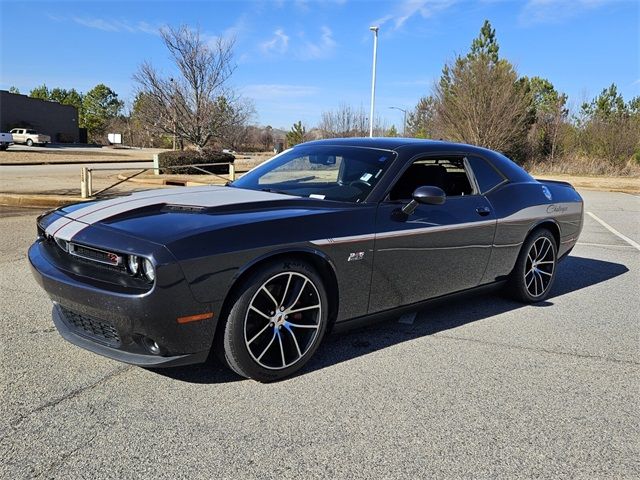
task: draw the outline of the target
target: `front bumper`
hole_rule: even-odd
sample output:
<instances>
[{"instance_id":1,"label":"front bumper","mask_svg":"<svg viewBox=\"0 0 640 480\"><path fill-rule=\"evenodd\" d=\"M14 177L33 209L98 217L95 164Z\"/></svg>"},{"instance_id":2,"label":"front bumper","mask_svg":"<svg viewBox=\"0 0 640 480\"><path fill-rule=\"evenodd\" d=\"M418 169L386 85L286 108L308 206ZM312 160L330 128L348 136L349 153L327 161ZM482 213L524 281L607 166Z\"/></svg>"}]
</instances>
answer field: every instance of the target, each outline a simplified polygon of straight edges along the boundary
<instances>
[{"instance_id":1,"label":"front bumper","mask_svg":"<svg viewBox=\"0 0 640 480\"><path fill-rule=\"evenodd\" d=\"M52 315L54 324L61 336L66 340L75 345L103 356L122 362L144 367L171 367L205 362L209 353L207 350L195 353L169 356L161 356L144 353L135 353L102 344L80 334L77 329L70 328L69 323L66 319L64 311L58 304L54 304Z\"/></svg>"},{"instance_id":2,"label":"front bumper","mask_svg":"<svg viewBox=\"0 0 640 480\"><path fill-rule=\"evenodd\" d=\"M172 261L158 268L158 278L153 288L144 293L129 293L113 290L112 286L86 277L86 271L81 275L56 263L56 259L49 254L43 240L39 239L29 250L28 256L33 274L36 280L54 302L53 321L60 334L71 343L109 358L136 365L151 367L172 366L203 362L207 357L212 343L218 316L205 320L182 324L177 323L177 318L214 311L212 305L196 301L177 264ZM152 354L146 346L149 339L155 341L161 348L160 354Z\"/></svg>"}]
</instances>

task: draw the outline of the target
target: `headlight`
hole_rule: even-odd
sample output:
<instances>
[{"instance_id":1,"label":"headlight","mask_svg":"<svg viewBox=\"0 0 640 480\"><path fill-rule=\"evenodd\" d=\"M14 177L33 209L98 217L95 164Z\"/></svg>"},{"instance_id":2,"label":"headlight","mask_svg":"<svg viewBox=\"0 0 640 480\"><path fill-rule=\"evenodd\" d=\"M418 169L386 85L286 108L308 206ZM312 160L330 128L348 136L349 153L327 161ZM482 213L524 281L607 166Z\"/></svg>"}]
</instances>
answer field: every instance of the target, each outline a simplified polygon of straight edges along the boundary
<instances>
[{"instance_id":1,"label":"headlight","mask_svg":"<svg viewBox=\"0 0 640 480\"><path fill-rule=\"evenodd\" d=\"M142 269L143 267L143 272L146 278L152 283L155 279L155 271L153 265L149 259L144 259Z\"/></svg>"},{"instance_id":2,"label":"headlight","mask_svg":"<svg viewBox=\"0 0 640 480\"><path fill-rule=\"evenodd\" d=\"M138 273L139 267L139 260L137 256L133 255L129 255L128 258L127 264L130 272L134 275Z\"/></svg>"},{"instance_id":3,"label":"headlight","mask_svg":"<svg viewBox=\"0 0 640 480\"><path fill-rule=\"evenodd\" d=\"M68 252L69 248L68 247L68 242L65 240L58 238L56 238L54 237L57 244L63 251Z\"/></svg>"}]
</instances>

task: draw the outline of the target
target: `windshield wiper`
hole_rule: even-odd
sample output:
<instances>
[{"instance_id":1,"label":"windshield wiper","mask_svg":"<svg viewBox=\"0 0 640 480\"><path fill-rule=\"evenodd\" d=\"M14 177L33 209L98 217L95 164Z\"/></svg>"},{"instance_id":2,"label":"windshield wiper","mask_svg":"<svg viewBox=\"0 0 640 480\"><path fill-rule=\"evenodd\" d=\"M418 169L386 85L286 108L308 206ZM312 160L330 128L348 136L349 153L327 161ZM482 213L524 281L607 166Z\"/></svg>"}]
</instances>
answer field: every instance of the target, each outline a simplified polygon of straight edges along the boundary
<instances>
[{"instance_id":1,"label":"windshield wiper","mask_svg":"<svg viewBox=\"0 0 640 480\"><path fill-rule=\"evenodd\" d=\"M269 188L261 188L260 191L283 194L291 196L300 196L289 192L275 189Z\"/></svg>"},{"instance_id":2,"label":"windshield wiper","mask_svg":"<svg viewBox=\"0 0 640 480\"><path fill-rule=\"evenodd\" d=\"M309 176L295 179L287 180L281 182L277 182L277 184L290 184L298 182L304 182L316 179L316 175L313 175Z\"/></svg>"}]
</instances>

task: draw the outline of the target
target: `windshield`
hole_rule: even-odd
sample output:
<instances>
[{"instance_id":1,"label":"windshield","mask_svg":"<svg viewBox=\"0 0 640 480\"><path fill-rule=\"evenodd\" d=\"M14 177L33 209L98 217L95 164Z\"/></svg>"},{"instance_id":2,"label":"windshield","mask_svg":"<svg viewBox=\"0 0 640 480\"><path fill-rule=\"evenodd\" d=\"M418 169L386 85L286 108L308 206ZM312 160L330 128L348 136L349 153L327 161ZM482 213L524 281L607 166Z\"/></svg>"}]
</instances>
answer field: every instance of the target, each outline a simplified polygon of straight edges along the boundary
<instances>
[{"instance_id":1,"label":"windshield","mask_svg":"<svg viewBox=\"0 0 640 480\"><path fill-rule=\"evenodd\" d=\"M396 154L390 151L370 148L339 146L316 146L310 145L297 147L284 152L252 170L234 182L229 186L254 190L259 190L338 201L363 202L394 160Z\"/></svg>"}]
</instances>

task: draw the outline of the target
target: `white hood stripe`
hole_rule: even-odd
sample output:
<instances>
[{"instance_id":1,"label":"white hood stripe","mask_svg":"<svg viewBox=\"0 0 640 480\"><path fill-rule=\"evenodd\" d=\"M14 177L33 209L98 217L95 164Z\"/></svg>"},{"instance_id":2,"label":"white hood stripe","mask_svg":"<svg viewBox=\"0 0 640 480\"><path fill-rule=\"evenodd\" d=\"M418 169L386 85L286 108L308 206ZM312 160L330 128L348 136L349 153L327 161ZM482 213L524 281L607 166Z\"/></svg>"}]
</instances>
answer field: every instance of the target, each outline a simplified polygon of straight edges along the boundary
<instances>
[{"instance_id":1,"label":"white hood stripe","mask_svg":"<svg viewBox=\"0 0 640 480\"><path fill-rule=\"evenodd\" d=\"M100 222L129 211L159 204L168 204L188 206L214 207L249 202L257 202L273 200L290 199L292 196L267 192L221 187L188 187L171 190L155 190L136 193L126 197L121 197L98 202L70 213L49 225L46 230L47 234L69 241L87 226Z\"/></svg>"},{"instance_id":2,"label":"white hood stripe","mask_svg":"<svg viewBox=\"0 0 640 480\"><path fill-rule=\"evenodd\" d=\"M165 198L179 194L184 194L183 191L148 190L140 192L124 197L119 197L94 203L78 209L65 215L48 226L46 230L46 235L54 235L63 227L73 220L77 220L93 213L120 205L125 205L133 201L144 198L148 200L160 198ZM198 187L200 188L187 187L198 191L218 189L215 187ZM155 200L148 204L160 203ZM129 210L129 207L122 210L125 211Z\"/></svg>"}]
</instances>

